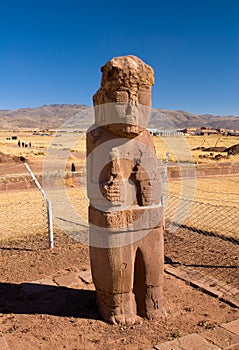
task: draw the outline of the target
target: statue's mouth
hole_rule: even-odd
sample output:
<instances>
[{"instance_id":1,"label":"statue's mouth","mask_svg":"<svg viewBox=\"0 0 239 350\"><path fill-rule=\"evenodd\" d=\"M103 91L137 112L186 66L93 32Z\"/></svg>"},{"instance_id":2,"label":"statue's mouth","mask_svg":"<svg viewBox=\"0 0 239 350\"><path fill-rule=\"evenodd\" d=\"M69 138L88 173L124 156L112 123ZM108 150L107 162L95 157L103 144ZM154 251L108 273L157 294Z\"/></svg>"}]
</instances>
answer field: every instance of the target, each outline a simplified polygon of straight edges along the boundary
<instances>
[{"instance_id":1,"label":"statue's mouth","mask_svg":"<svg viewBox=\"0 0 239 350\"><path fill-rule=\"evenodd\" d=\"M113 132L118 135L127 137L128 138L133 138L140 134L143 130L143 128L138 125L129 124L121 123L114 123L116 124L111 124L103 125L103 127Z\"/></svg>"}]
</instances>

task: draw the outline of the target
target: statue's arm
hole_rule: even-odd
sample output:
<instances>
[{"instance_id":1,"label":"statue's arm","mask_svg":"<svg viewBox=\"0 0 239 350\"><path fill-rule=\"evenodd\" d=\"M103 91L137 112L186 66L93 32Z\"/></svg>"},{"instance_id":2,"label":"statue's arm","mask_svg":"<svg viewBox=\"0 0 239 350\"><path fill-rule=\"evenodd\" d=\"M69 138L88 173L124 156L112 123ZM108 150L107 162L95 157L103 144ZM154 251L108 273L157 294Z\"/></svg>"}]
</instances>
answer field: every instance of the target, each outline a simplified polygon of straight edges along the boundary
<instances>
[{"instance_id":1,"label":"statue's arm","mask_svg":"<svg viewBox=\"0 0 239 350\"><path fill-rule=\"evenodd\" d=\"M119 181L120 174L120 170L116 160L112 160L107 166L105 178L104 180L100 182L100 189L103 196L108 200L112 202L119 201L121 197L120 188L120 179Z\"/></svg>"}]
</instances>

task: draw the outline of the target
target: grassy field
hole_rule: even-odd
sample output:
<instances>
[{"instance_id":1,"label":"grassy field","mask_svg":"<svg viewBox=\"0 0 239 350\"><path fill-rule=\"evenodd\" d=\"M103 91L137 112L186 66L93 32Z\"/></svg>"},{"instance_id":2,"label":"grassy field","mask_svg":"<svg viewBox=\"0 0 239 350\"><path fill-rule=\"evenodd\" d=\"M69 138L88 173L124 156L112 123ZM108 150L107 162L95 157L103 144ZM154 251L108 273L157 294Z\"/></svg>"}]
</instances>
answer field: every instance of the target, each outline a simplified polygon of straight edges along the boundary
<instances>
[{"instance_id":1,"label":"grassy field","mask_svg":"<svg viewBox=\"0 0 239 350\"><path fill-rule=\"evenodd\" d=\"M194 181L190 179L168 181L166 188L166 220L187 226L201 232L208 233L212 233L219 236L223 236L233 238L239 240L239 234L238 227L239 195L238 191L239 183L239 176L230 176L226 177L218 177L198 178Z\"/></svg>"},{"instance_id":2,"label":"grassy field","mask_svg":"<svg viewBox=\"0 0 239 350\"><path fill-rule=\"evenodd\" d=\"M239 155L231 156L227 158L227 154L224 152L204 152L201 150L195 150L196 148L201 147L209 148L210 147L223 147L227 148L231 146L239 143L239 138L230 136L227 137L210 135L206 137L204 136L187 136L175 138L171 137L153 137L157 155L159 159L165 160L167 151L169 154L169 160L175 162L175 161L186 162L205 163L235 161L239 161ZM213 158L218 154L220 154L224 157L218 161ZM200 158L200 156L205 156L206 154L209 158Z\"/></svg>"},{"instance_id":3,"label":"grassy field","mask_svg":"<svg viewBox=\"0 0 239 350\"><path fill-rule=\"evenodd\" d=\"M0 134L0 142L1 152L9 154L13 154L19 156L39 158L43 159L46 155L49 148L57 150L62 149L70 151L70 157L76 160L83 159L86 151L85 139L85 135L80 133L71 133L58 135L54 134L50 136L45 136L35 135L31 132L23 132L15 133L3 131ZM225 136L217 136L211 135L206 137L202 136L167 137L160 137L154 136L153 139L157 155L159 159L165 160L166 154L168 151L170 153L169 157L170 161L195 162L202 163L226 161L239 161L239 155L229 157L217 161L211 157L200 159L200 155L209 155L213 153L213 157L221 152L202 152L201 150L194 150L195 148L202 147L229 147L239 143L239 137ZM26 142L32 141L32 148L26 148L18 147L16 143L20 140ZM18 136L18 140L11 140L7 140L7 138L11 138L12 135ZM226 154L222 152L221 154L226 157Z\"/></svg>"},{"instance_id":4,"label":"grassy field","mask_svg":"<svg viewBox=\"0 0 239 350\"><path fill-rule=\"evenodd\" d=\"M176 180L168 182L166 189L166 219L172 221L177 221L188 226L201 230L215 233L221 235L239 238L238 231L238 221L239 199L238 189L239 181L238 177L228 177L224 178L205 178L197 179L195 189L193 181L186 180L182 181ZM8 239L13 240L25 238L34 239L35 235L39 235L46 241L48 236L47 231L47 215L45 202L38 190L20 190L22 191L0 192L1 204L0 217L1 241ZM57 222L64 229L66 220L73 223L73 229L81 230L79 224L87 225L88 215L88 200L86 195L84 186L80 187L73 187L67 186L53 198L53 212ZM178 216L175 219L176 211Z\"/></svg>"},{"instance_id":5,"label":"grassy field","mask_svg":"<svg viewBox=\"0 0 239 350\"><path fill-rule=\"evenodd\" d=\"M38 190L24 190L20 191L12 191L8 192L2 191L0 193L0 221L1 241L16 239L27 237L34 237L35 235L39 235L43 237L47 237L48 228L47 227L47 213L45 203L41 194Z\"/></svg>"},{"instance_id":6,"label":"grassy field","mask_svg":"<svg viewBox=\"0 0 239 350\"><path fill-rule=\"evenodd\" d=\"M239 195L238 191L239 185L239 176L229 176L227 177L219 177L197 178L193 182L191 179L175 180L168 182L167 189L169 193L174 194L188 198L193 196L194 200L200 202L207 203L215 205L222 205L232 207L239 207Z\"/></svg>"},{"instance_id":7,"label":"grassy field","mask_svg":"<svg viewBox=\"0 0 239 350\"><path fill-rule=\"evenodd\" d=\"M225 177L214 177L168 181L166 188L166 197L168 205L166 215L171 221L178 210L183 217L187 211L185 222L190 226L196 226L202 230L216 231L216 233L238 238L238 221L239 197L238 190L239 180L238 176L229 176ZM47 216L44 201L39 192L35 190L22 190L14 192L0 192L1 202L0 222L1 230L1 238L13 238L38 234L47 235ZM49 148L54 151L64 150L68 152L67 156L68 167L73 161L79 171L85 163L85 134L71 134L56 136L46 136L34 135L30 132L18 133L18 139L27 142L31 141L33 147L29 148L18 147L17 140L6 140L13 134L9 132L0 132L0 151L10 155L21 155L32 161L42 163L48 153ZM197 161L200 151L192 151L193 148L202 147L223 146L227 147L239 143L239 139L234 137L220 137L210 136L206 138L198 136L175 138L162 138L154 137L154 142L158 158L164 160L166 152L170 151L170 161L176 160L188 162ZM57 201L63 212L63 218L65 209L64 198L68 199L69 205L68 209L74 213L72 220L84 220L87 224L87 214L88 200L83 186L71 187L72 183L69 179L67 184ZM238 155L222 161L239 161ZM9 169L14 170L15 165L6 165L6 176ZM193 206L186 204L193 199ZM207 158L207 162L217 162Z\"/></svg>"}]
</instances>

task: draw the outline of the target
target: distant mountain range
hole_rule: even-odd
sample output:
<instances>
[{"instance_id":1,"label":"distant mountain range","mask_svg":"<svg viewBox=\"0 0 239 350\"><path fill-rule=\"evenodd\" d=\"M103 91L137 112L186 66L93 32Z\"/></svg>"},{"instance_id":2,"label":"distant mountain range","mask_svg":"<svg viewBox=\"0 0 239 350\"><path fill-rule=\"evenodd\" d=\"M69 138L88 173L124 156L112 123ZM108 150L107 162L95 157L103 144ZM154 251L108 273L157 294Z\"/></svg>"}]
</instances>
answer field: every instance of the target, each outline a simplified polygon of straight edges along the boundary
<instances>
[{"instance_id":1,"label":"distant mountain range","mask_svg":"<svg viewBox=\"0 0 239 350\"><path fill-rule=\"evenodd\" d=\"M4 130L23 129L57 129L72 128L80 130L85 130L94 122L94 115L93 108L85 105L69 104L55 104L51 105L46 105L36 108L23 108L16 110L0 110L0 129ZM208 114L198 115L179 110L152 109L149 127L151 128L164 129L180 129L192 127L200 128L201 127L222 128L234 130L239 130L239 116L217 116Z\"/></svg>"}]
</instances>

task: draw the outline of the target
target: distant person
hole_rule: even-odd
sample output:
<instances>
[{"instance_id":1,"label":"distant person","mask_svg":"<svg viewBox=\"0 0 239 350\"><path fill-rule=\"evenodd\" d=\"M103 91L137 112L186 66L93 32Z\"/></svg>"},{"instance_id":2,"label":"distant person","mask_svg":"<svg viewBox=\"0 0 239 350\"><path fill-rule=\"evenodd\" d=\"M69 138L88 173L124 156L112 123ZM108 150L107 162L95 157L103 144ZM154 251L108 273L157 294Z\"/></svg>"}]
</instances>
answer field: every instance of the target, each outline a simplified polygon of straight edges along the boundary
<instances>
[{"instance_id":1,"label":"distant person","mask_svg":"<svg viewBox=\"0 0 239 350\"><path fill-rule=\"evenodd\" d=\"M19 139L18 143L18 147L21 147L21 141Z\"/></svg>"},{"instance_id":2,"label":"distant person","mask_svg":"<svg viewBox=\"0 0 239 350\"><path fill-rule=\"evenodd\" d=\"M73 162L71 165L71 171L74 172L76 171L75 164Z\"/></svg>"},{"instance_id":3,"label":"distant person","mask_svg":"<svg viewBox=\"0 0 239 350\"><path fill-rule=\"evenodd\" d=\"M31 146L31 140L28 145L30 148Z\"/></svg>"},{"instance_id":4,"label":"distant person","mask_svg":"<svg viewBox=\"0 0 239 350\"><path fill-rule=\"evenodd\" d=\"M23 141L22 143L22 147L25 147L25 143Z\"/></svg>"}]
</instances>

